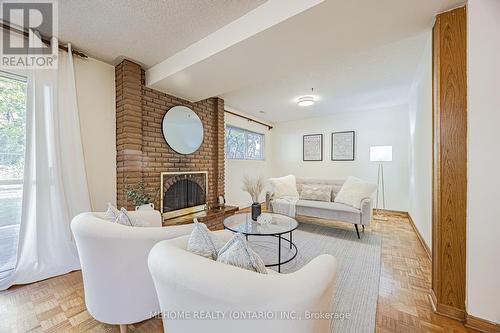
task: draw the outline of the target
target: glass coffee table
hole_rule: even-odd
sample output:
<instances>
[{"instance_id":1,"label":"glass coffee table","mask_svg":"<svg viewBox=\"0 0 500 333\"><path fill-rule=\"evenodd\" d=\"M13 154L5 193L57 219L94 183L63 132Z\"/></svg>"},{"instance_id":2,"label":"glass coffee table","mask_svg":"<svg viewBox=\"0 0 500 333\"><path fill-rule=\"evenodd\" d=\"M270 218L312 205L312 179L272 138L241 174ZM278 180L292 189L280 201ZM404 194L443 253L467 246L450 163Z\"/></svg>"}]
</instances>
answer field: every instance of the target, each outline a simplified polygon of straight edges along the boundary
<instances>
[{"instance_id":1,"label":"glass coffee table","mask_svg":"<svg viewBox=\"0 0 500 333\"><path fill-rule=\"evenodd\" d=\"M266 267L278 267L278 271L279 273L282 265L288 263L297 256L298 250L296 246L293 242L292 233L298 226L298 222L294 219L288 216L274 213L262 213L262 214L270 217L271 221L265 224L261 224L251 219L251 213L240 213L227 217L224 221L224 228L234 232L244 234L248 240L248 236L269 236L278 238L278 262L276 263L266 264ZM289 248L293 251L293 255L285 261L281 261L281 253L282 241L289 244ZM284 237L285 233L289 235L288 239Z\"/></svg>"}]
</instances>

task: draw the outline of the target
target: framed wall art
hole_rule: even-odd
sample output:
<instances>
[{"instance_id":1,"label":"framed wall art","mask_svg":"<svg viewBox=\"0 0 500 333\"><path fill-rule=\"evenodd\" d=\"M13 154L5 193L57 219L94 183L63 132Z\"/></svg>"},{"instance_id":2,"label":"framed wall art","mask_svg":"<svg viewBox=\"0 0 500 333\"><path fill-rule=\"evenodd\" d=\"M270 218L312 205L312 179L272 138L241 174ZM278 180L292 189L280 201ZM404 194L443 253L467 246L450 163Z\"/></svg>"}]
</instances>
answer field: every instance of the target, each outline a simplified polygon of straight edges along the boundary
<instances>
[{"instance_id":1,"label":"framed wall art","mask_svg":"<svg viewBox=\"0 0 500 333\"><path fill-rule=\"evenodd\" d=\"M310 135L303 135L303 161L323 161L323 134L312 134Z\"/></svg>"},{"instance_id":2,"label":"framed wall art","mask_svg":"<svg viewBox=\"0 0 500 333\"><path fill-rule=\"evenodd\" d=\"M332 132L331 153L331 157L332 161L355 161L355 131L344 131L342 132Z\"/></svg>"}]
</instances>

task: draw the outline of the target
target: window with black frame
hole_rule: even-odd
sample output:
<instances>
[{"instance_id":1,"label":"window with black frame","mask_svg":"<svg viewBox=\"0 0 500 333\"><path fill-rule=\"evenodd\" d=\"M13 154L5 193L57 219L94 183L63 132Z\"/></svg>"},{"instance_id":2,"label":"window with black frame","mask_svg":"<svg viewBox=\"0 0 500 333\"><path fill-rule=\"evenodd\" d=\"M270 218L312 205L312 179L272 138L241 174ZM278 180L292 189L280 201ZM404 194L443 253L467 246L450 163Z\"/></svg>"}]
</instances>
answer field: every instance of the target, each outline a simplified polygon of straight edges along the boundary
<instances>
[{"instance_id":1,"label":"window with black frame","mask_svg":"<svg viewBox=\"0 0 500 333\"><path fill-rule=\"evenodd\" d=\"M225 153L226 159L245 160L264 160L264 153L265 135L263 134L251 131L241 128L229 125L227 124L225 134Z\"/></svg>"}]
</instances>

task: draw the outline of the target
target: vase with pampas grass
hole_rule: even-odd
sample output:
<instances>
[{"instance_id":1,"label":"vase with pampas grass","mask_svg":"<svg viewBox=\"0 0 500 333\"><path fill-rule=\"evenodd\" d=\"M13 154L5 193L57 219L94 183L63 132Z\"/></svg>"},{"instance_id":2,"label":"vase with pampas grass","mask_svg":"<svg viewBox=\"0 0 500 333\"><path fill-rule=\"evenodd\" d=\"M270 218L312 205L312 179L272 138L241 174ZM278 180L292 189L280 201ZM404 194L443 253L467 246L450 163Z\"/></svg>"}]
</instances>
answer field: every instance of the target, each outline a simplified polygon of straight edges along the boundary
<instances>
[{"instance_id":1,"label":"vase with pampas grass","mask_svg":"<svg viewBox=\"0 0 500 333\"><path fill-rule=\"evenodd\" d=\"M259 202L259 198L265 187L264 180L260 176L256 178L252 178L245 174L242 181L243 185L243 190L250 194L252 199L251 214L252 220L257 221L257 219L261 214L261 205Z\"/></svg>"}]
</instances>

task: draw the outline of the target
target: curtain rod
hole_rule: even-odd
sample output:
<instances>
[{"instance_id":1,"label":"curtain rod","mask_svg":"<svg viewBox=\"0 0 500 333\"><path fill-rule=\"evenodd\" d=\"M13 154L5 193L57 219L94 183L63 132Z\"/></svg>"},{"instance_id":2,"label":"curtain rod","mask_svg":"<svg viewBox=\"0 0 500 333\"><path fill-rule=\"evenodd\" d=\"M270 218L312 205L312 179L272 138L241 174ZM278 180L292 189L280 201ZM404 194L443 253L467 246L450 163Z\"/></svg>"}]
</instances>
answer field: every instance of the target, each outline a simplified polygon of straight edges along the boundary
<instances>
[{"instance_id":1,"label":"curtain rod","mask_svg":"<svg viewBox=\"0 0 500 333\"><path fill-rule=\"evenodd\" d=\"M229 111L225 110L225 112L241 118L248 120L248 121L257 123L264 126L268 127L269 131L270 130L274 127L270 125L259 121L242 115Z\"/></svg>"},{"instance_id":2,"label":"curtain rod","mask_svg":"<svg viewBox=\"0 0 500 333\"><path fill-rule=\"evenodd\" d=\"M9 24L2 22L1 23L1 27L6 30L12 31L16 33L20 34L27 38L29 37L29 32L18 29L13 27ZM72 53L82 58L87 58L89 57L85 54L79 51L72 49ZM45 44L51 46L50 39L40 34L41 38L41 41ZM64 51L68 52L68 48L64 45L59 43L58 48Z\"/></svg>"}]
</instances>

